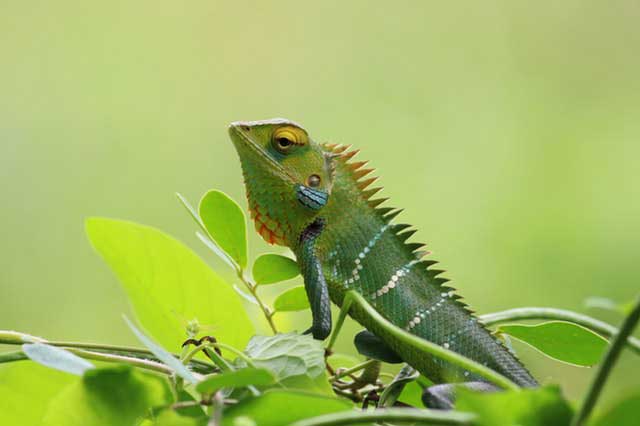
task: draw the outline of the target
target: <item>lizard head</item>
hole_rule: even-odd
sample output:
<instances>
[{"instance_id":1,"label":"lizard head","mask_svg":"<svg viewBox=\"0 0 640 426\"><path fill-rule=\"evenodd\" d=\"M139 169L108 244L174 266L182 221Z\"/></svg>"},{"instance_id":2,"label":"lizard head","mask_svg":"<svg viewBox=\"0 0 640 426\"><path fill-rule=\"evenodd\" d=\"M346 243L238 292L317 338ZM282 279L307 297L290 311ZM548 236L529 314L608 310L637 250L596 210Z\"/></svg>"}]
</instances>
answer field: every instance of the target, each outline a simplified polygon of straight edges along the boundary
<instances>
[{"instance_id":1,"label":"lizard head","mask_svg":"<svg viewBox=\"0 0 640 426\"><path fill-rule=\"evenodd\" d=\"M300 232L319 214L330 195L333 177L331 154L323 150L321 146L310 138L306 130L294 122L284 119L271 119L258 121L234 122L229 125L229 134L239 156L243 172L250 213L258 232L268 243L293 246Z\"/></svg>"}]
</instances>

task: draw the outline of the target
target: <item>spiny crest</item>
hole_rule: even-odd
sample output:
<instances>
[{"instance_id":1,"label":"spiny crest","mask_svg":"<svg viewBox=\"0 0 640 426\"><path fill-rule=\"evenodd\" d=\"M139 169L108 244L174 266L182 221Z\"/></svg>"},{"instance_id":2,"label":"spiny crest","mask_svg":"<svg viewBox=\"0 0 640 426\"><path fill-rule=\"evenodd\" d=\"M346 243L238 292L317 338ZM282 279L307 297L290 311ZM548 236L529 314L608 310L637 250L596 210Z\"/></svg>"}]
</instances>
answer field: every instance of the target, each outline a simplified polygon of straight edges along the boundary
<instances>
[{"instance_id":1,"label":"spiny crest","mask_svg":"<svg viewBox=\"0 0 640 426\"><path fill-rule=\"evenodd\" d=\"M367 188L379 178L377 177L364 178L375 170L371 168L363 168L369 161L350 161L361 151L357 150L350 150L351 145L344 145L325 143L324 147L332 157L341 162L348 167L357 186L369 204L382 219L388 224L401 213L403 209L388 207L378 207L389 198L382 198L372 199L373 195L381 191L382 187ZM475 312L470 309L468 305L461 301L462 297L455 293L456 289L447 285L449 279L439 276L444 270L430 268L439 262L432 260L420 260L419 264L423 267L430 279L445 293L449 293L452 301L473 316ZM421 259L431 254L429 250L423 250L426 244L406 241L417 231L408 224L393 224L393 231L409 253L417 259Z\"/></svg>"}]
</instances>

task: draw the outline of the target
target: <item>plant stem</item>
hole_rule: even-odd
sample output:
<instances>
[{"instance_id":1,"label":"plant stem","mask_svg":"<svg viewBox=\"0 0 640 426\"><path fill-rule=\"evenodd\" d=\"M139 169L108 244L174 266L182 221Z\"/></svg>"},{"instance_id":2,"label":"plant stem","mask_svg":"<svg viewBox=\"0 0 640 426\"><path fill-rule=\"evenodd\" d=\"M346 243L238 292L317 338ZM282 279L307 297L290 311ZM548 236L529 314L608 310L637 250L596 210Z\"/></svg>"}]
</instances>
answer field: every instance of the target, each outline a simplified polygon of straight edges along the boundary
<instances>
[{"instance_id":1,"label":"plant stem","mask_svg":"<svg viewBox=\"0 0 640 426\"><path fill-rule=\"evenodd\" d=\"M329 382L334 382L355 372L362 370L378 361L374 359L370 359L365 361L350 368L340 372L329 378Z\"/></svg>"},{"instance_id":2,"label":"plant stem","mask_svg":"<svg viewBox=\"0 0 640 426\"><path fill-rule=\"evenodd\" d=\"M119 355L95 352L78 349L68 348L68 351L86 359L108 362L114 362L133 366L169 375L173 375L174 371L164 364L153 361Z\"/></svg>"},{"instance_id":3,"label":"plant stem","mask_svg":"<svg viewBox=\"0 0 640 426\"><path fill-rule=\"evenodd\" d=\"M347 411L318 416L301 420L292 424L292 426L335 426L381 422L418 422L422 424L435 426L444 425L469 426L474 424L475 417L473 414L448 411L427 410L423 410L404 408L391 408L387 409L379 409L371 411Z\"/></svg>"},{"instance_id":4,"label":"plant stem","mask_svg":"<svg viewBox=\"0 0 640 426\"><path fill-rule=\"evenodd\" d=\"M56 341L48 341L44 339L26 334L12 331L4 331L0 330L0 344L19 345L30 342L39 342L58 347L80 349L84 350L104 352L110 354L125 356L131 358L138 358L156 360L158 359L148 350L134 347L91 343ZM190 366L195 370L201 373L209 373L213 371L215 367L211 364L198 360L192 360ZM0 363L13 361L19 359L13 359L5 354L0 354ZM19 352L12 352L16 354Z\"/></svg>"},{"instance_id":5,"label":"plant stem","mask_svg":"<svg viewBox=\"0 0 640 426\"><path fill-rule=\"evenodd\" d=\"M238 278L240 279L256 301L269 325L274 334L278 334L278 331L273 320L273 316L275 312L273 311L262 301L257 292L257 285L247 278L243 270L239 269L238 268L237 273Z\"/></svg>"},{"instance_id":6,"label":"plant stem","mask_svg":"<svg viewBox=\"0 0 640 426\"><path fill-rule=\"evenodd\" d=\"M373 319L376 323L388 333L395 336L404 343L409 345L426 354L430 354L445 361L458 366L471 373L476 374L504 389L511 390L519 390L520 387L503 375L456 352L444 348L436 344L412 334L398 327L387 320L379 313L365 300L363 296L352 290L348 292L356 304L366 312L369 317Z\"/></svg>"},{"instance_id":7,"label":"plant stem","mask_svg":"<svg viewBox=\"0 0 640 426\"><path fill-rule=\"evenodd\" d=\"M562 320L575 323L585 327L608 338L620 332L617 328L597 319L582 314L567 310L562 309L539 307L525 307L523 308L516 308L480 316L479 318L485 325L490 326L517 320L543 320L547 319ZM627 339L627 343L634 352L640 355L640 340L630 336Z\"/></svg>"},{"instance_id":8,"label":"plant stem","mask_svg":"<svg viewBox=\"0 0 640 426\"><path fill-rule=\"evenodd\" d=\"M570 426L579 426L583 425L591 413L609 375L623 348L628 337L633 331L640 320L640 296L630 313L625 319L618 333L613 339L610 346L601 363L589 389L586 397L580 409L573 418Z\"/></svg>"}]
</instances>

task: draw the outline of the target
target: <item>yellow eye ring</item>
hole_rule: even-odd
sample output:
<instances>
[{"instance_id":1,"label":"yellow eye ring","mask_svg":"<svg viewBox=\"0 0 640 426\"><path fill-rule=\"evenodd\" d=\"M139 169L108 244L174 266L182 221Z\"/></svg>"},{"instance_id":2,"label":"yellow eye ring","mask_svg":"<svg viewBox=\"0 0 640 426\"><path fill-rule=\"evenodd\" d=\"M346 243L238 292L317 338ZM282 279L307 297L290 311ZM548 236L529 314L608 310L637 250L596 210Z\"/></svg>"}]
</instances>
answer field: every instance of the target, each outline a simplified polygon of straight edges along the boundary
<instances>
[{"instance_id":1,"label":"yellow eye ring","mask_svg":"<svg viewBox=\"0 0 640 426\"><path fill-rule=\"evenodd\" d=\"M302 145L307 144L308 138L305 132L297 127L289 126L281 127L275 130L272 137L272 144L275 149L282 153L287 153L294 145Z\"/></svg>"}]
</instances>

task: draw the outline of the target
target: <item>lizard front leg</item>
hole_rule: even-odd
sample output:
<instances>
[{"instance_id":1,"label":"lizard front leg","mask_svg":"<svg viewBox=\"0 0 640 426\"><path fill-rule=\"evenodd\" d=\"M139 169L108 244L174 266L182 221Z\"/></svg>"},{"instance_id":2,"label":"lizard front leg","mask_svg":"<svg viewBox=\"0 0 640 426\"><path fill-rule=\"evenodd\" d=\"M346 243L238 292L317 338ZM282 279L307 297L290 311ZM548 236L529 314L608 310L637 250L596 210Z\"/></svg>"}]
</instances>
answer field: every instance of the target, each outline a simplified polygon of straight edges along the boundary
<instances>
[{"instance_id":1,"label":"lizard front leg","mask_svg":"<svg viewBox=\"0 0 640 426\"><path fill-rule=\"evenodd\" d=\"M305 289L309 300L312 313L312 326L305 333L311 333L316 340L325 340L330 335L332 324L329 294L321 264L315 253L315 241L321 233L324 228L325 221L321 218L318 218L305 229L300 236L297 254L298 261L304 281Z\"/></svg>"}]
</instances>

